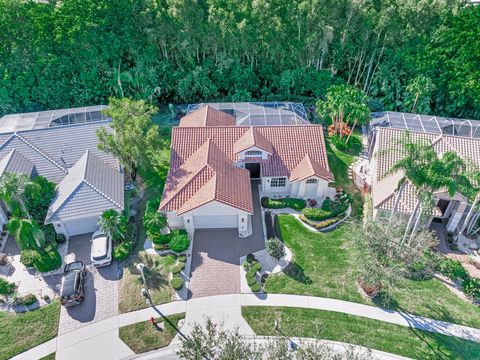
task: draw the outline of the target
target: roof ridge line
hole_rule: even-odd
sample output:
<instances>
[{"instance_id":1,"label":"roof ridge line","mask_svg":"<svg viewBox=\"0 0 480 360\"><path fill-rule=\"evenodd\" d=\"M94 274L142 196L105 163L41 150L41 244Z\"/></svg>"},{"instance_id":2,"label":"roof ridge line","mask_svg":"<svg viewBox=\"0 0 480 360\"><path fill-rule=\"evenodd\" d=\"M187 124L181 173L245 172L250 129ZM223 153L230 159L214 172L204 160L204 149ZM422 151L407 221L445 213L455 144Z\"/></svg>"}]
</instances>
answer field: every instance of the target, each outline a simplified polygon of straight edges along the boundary
<instances>
[{"instance_id":1,"label":"roof ridge line","mask_svg":"<svg viewBox=\"0 0 480 360\"><path fill-rule=\"evenodd\" d=\"M114 200L104 193L97 188L87 180L84 177L80 183L83 182L86 184L95 191L111 202L115 205L123 210L123 207Z\"/></svg>"},{"instance_id":2,"label":"roof ridge line","mask_svg":"<svg viewBox=\"0 0 480 360\"><path fill-rule=\"evenodd\" d=\"M58 167L67 174L68 174L68 169L65 168L58 163L45 153L37 147L32 144L32 143L16 132L15 131L14 136L15 136L26 144L53 164Z\"/></svg>"}]
</instances>

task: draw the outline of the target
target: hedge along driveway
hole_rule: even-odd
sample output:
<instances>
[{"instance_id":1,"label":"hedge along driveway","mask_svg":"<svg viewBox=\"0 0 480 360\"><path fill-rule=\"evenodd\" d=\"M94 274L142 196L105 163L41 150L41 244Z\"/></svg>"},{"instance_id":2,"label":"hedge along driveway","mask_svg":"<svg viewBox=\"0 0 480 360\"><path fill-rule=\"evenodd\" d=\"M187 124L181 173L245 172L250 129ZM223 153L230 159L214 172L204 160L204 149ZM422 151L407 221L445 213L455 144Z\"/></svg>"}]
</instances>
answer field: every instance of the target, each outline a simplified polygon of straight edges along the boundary
<instances>
[{"instance_id":1,"label":"hedge along driveway","mask_svg":"<svg viewBox=\"0 0 480 360\"><path fill-rule=\"evenodd\" d=\"M285 244L293 251L293 263L281 274L269 277L266 284L266 291L272 293L283 293L327 297L373 305L379 305L362 297L357 290L356 282L357 264L356 259L362 255L354 253L353 246L347 242L347 235L350 230L348 224L344 224L334 231L325 233L315 233L308 230L293 217L288 215L280 215L279 220ZM480 329L480 308L459 298L449 290L446 286L436 279L428 279L419 281L405 280L394 294L394 300L388 307L393 309L431 318L474 327Z\"/></svg>"}]
</instances>

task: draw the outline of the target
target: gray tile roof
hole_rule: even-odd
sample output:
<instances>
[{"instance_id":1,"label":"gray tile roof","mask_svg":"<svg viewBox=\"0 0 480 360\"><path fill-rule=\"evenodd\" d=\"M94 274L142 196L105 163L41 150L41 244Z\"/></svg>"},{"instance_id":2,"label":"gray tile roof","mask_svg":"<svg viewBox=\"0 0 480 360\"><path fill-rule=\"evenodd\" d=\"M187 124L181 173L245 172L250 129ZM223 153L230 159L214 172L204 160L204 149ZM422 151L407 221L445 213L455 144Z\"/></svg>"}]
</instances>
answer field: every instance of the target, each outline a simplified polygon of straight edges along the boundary
<instances>
[{"instance_id":1,"label":"gray tile roof","mask_svg":"<svg viewBox=\"0 0 480 360\"><path fill-rule=\"evenodd\" d=\"M75 125L63 126L41 129L20 131L8 134L0 134L0 160L8 154L14 149L18 151L26 158L35 164L38 174L57 184L67 175L68 169L72 167L87 150L98 156L101 160L115 169L119 168L118 162L112 154L108 154L102 151L97 148L98 140L96 134L96 130L101 127L106 127L108 131L112 131L108 125L109 121L99 122Z\"/></svg>"},{"instance_id":2,"label":"gray tile roof","mask_svg":"<svg viewBox=\"0 0 480 360\"><path fill-rule=\"evenodd\" d=\"M22 155L19 151L13 150L0 161L0 177L5 173L25 174L26 175L31 176L35 169L35 167L33 163Z\"/></svg>"},{"instance_id":3,"label":"gray tile roof","mask_svg":"<svg viewBox=\"0 0 480 360\"><path fill-rule=\"evenodd\" d=\"M106 210L112 208L119 210L123 210L124 197L124 183L123 174L111 167L106 165L103 160L92 151L87 150L74 166L70 168L68 175L57 185L57 195L50 206L49 210L47 214L46 223L76 218L85 216L98 215L102 214Z\"/></svg>"}]
</instances>

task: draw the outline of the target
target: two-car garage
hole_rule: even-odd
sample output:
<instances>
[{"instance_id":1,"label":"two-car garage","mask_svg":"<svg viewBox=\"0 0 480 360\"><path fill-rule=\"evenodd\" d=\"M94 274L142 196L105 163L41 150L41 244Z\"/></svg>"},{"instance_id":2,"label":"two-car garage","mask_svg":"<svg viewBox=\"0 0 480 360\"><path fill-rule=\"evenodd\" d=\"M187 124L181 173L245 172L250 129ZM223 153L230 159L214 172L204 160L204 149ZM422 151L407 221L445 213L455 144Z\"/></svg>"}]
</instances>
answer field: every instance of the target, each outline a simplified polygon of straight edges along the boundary
<instances>
[{"instance_id":1,"label":"two-car garage","mask_svg":"<svg viewBox=\"0 0 480 360\"><path fill-rule=\"evenodd\" d=\"M238 228L238 215L196 215L193 217L195 229L216 228Z\"/></svg>"}]
</instances>

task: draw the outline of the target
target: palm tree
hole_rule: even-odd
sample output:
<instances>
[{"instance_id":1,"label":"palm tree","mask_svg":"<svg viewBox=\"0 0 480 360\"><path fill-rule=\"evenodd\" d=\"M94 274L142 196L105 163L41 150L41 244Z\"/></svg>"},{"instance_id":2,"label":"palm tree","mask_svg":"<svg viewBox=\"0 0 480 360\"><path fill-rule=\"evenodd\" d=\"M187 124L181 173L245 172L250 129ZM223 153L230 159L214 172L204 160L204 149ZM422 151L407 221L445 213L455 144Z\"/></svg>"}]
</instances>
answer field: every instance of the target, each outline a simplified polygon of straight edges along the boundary
<instances>
[{"instance_id":1,"label":"palm tree","mask_svg":"<svg viewBox=\"0 0 480 360\"><path fill-rule=\"evenodd\" d=\"M8 209L12 214L18 214L22 212L25 217L29 217L28 212L25 205L23 196L25 188L31 181L29 177L23 174L5 173L2 177L0 183L0 199L4 202Z\"/></svg>"},{"instance_id":2,"label":"palm tree","mask_svg":"<svg viewBox=\"0 0 480 360\"><path fill-rule=\"evenodd\" d=\"M100 228L104 233L108 235L114 240L117 237L114 235L119 235L124 240L124 234L121 230L122 222L122 216L114 209L109 209L104 211L100 218L99 223Z\"/></svg>"},{"instance_id":3,"label":"palm tree","mask_svg":"<svg viewBox=\"0 0 480 360\"><path fill-rule=\"evenodd\" d=\"M7 228L14 237L20 249L33 249L38 251L43 254L45 252L44 248L45 244L45 237L43 232L40 228L37 222L33 219L27 219L20 216L13 215L7 224Z\"/></svg>"}]
</instances>

